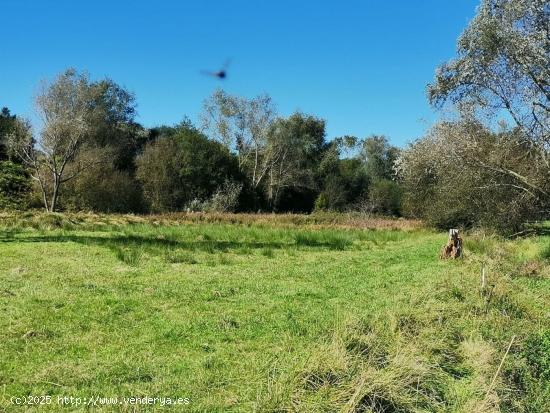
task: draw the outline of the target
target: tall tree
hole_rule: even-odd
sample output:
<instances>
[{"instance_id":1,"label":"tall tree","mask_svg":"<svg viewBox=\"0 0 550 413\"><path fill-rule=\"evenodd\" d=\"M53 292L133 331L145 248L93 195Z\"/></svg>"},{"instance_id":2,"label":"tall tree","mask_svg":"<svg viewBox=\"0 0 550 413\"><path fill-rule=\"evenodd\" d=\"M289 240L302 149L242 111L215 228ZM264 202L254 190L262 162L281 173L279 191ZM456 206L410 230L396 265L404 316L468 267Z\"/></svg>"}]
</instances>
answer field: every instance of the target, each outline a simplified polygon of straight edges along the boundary
<instances>
[{"instance_id":1,"label":"tall tree","mask_svg":"<svg viewBox=\"0 0 550 413\"><path fill-rule=\"evenodd\" d=\"M36 105L39 117L42 122L42 126L39 139L35 141L31 133L30 128L26 128L25 133L11 134L9 144L10 148L16 153L29 168L33 179L37 181L41 191L45 209L49 211L55 211L58 206L58 200L61 186L66 182L74 178L90 165L86 162L82 162L72 168L70 173L67 173L69 163L75 159L83 145L89 140L94 128L94 121L102 116L105 108L98 104L98 89L93 86L87 74L79 73L73 69L69 69L57 77L53 82L43 84L41 90L36 97Z\"/></svg>"},{"instance_id":2,"label":"tall tree","mask_svg":"<svg viewBox=\"0 0 550 413\"><path fill-rule=\"evenodd\" d=\"M296 113L287 118L281 118L274 122L268 136L266 152L266 156L268 171L268 177L266 185L267 198L271 206L276 208L283 191L291 189L299 191L316 189L315 173L326 145L325 138L325 121L310 115Z\"/></svg>"},{"instance_id":3,"label":"tall tree","mask_svg":"<svg viewBox=\"0 0 550 413\"><path fill-rule=\"evenodd\" d=\"M94 97L95 117L92 121L94 128L86 146L91 147L109 148L113 155L112 161L115 168L124 171L133 172L134 166L133 161L135 157L143 148L150 138L149 134L142 126L135 122L136 110L136 103L134 94L107 77L92 84Z\"/></svg>"},{"instance_id":4,"label":"tall tree","mask_svg":"<svg viewBox=\"0 0 550 413\"><path fill-rule=\"evenodd\" d=\"M152 210L158 212L183 210L189 203L195 199L203 201L212 195L228 181L239 181L241 177L235 155L231 154L225 146L208 138L189 124L182 124L177 127L175 133L169 133L148 144L143 152L138 158L136 175L142 184L145 198Z\"/></svg>"},{"instance_id":5,"label":"tall tree","mask_svg":"<svg viewBox=\"0 0 550 413\"><path fill-rule=\"evenodd\" d=\"M517 178L502 171L512 170L523 176L535 186L546 192L550 191L550 180L540 173L544 166L540 157L535 156L526 139L517 128L493 132L478 122L472 121L440 122L423 138L414 143L403 152L397 164L402 184L406 190L405 205L407 213L421 217L442 228L479 225L498 229L503 233L520 232L526 222L543 218L549 214L548 205L535 189L518 184ZM480 162L496 167L480 167Z\"/></svg>"},{"instance_id":6,"label":"tall tree","mask_svg":"<svg viewBox=\"0 0 550 413\"><path fill-rule=\"evenodd\" d=\"M399 149L391 145L385 136L381 136L373 135L363 140L362 143L361 155L365 163L367 173L372 181L385 179L390 181L394 175L393 168L399 153Z\"/></svg>"},{"instance_id":7,"label":"tall tree","mask_svg":"<svg viewBox=\"0 0 550 413\"><path fill-rule=\"evenodd\" d=\"M204 104L204 109L201 116L204 130L214 138L220 141L237 154L239 167L249 178L250 186L255 189L259 188L265 178L270 166L267 138L269 130L276 116L275 108L271 99L268 95L263 95L250 99L230 95L221 90L217 90Z\"/></svg>"},{"instance_id":8,"label":"tall tree","mask_svg":"<svg viewBox=\"0 0 550 413\"><path fill-rule=\"evenodd\" d=\"M20 159L12 153L7 142L15 136L24 136L28 133L30 126L10 113L9 108L5 107L0 110L0 208L21 208L25 206L30 190L30 178L26 170L20 163Z\"/></svg>"},{"instance_id":9,"label":"tall tree","mask_svg":"<svg viewBox=\"0 0 550 413\"><path fill-rule=\"evenodd\" d=\"M72 175L73 170L78 170L83 165L88 165L85 171L64 184L60 196L62 208L91 209L100 211L135 212L142 212L141 188L135 177L135 161L137 154L141 153L146 143L153 138L153 134L135 122L136 104L134 95L123 87L108 78L90 83L93 97L94 116L89 120L91 127L90 134L81 147L78 154L67 165L66 174Z\"/></svg>"},{"instance_id":10,"label":"tall tree","mask_svg":"<svg viewBox=\"0 0 550 413\"><path fill-rule=\"evenodd\" d=\"M435 81L428 88L428 97L433 104L440 105L448 100L477 109L489 114L498 114L504 109L514 121L535 143L550 145L550 23L550 3L546 0L483 0L475 17L458 40L458 56L437 69Z\"/></svg>"},{"instance_id":11,"label":"tall tree","mask_svg":"<svg viewBox=\"0 0 550 413\"><path fill-rule=\"evenodd\" d=\"M482 115L491 117L505 113L512 119L530 153L529 157L536 159L536 164L540 166L539 174L545 181L550 179L550 4L547 0L483 0L475 17L458 40L458 56L437 69L435 81L428 88L428 98L438 108L448 101L456 104L466 118L478 118ZM550 195L547 190L534 175L526 175L513 165L506 166L481 158L476 158L477 167L505 175L526 193L534 193L539 198L550 202Z\"/></svg>"}]
</instances>

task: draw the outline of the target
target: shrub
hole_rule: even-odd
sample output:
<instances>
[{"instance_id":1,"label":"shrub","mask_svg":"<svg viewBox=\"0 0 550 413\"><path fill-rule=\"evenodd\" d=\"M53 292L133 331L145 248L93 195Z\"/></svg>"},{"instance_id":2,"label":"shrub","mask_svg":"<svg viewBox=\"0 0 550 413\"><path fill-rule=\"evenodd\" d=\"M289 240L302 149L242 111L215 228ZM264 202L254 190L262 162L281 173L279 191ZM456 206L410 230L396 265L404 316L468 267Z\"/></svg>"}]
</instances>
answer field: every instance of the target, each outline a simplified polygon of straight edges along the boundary
<instances>
[{"instance_id":1,"label":"shrub","mask_svg":"<svg viewBox=\"0 0 550 413\"><path fill-rule=\"evenodd\" d=\"M74 210L90 210L104 212L142 212L144 208L141 191L138 182L129 172L117 170L114 166L108 150L89 150L82 154L80 160L84 156L93 159L92 166L82 172L72 180L68 181L63 188L62 205L65 209ZM91 162L86 159L84 161Z\"/></svg>"},{"instance_id":2,"label":"shrub","mask_svg":"<svg viewBox=\"0 0 550 413\"><path fill-rule=\"evenodd\" d=\"M206 208L209 212L234 212L237 208L241 191L243 186L241 183L230 181L226 181L222 186L218 188L207 203Z\"/></svg>"},{"instance_id":3,"label":"shrub","mask_svg":"<svg viewBox=\"0 0 550 413\"><path fill-rule=\"evenodd\" d=\"M394 215L400 215L401 209L402 191L400 187L396 182L388 180L380 180L373 183L370 189L369 196L369 200L372 206L372 210L375 212Z\"/></svg>"},{"instance_id":4,"label":"shrub","mask_svg":"<svg viewBox=\"0 0 550 413\"><path fill-rule=\"evenodd\" d=\"M142 184L144 196L151 210L156 212L175 211L190 207L191 202L196 204L195 199L204 200L212 197L226 181L238 181L242 179L239 172L236 157L232 154L221 144L211 140L193 128L187 127L179 129L173 136L162 137L154 142L147 145L143 153L138 158L136 176ZM217 201L223 202L219 192ZM219 204L215 207L228 207Z\"/></svg>"},{"instance_id":5,"label":"shrub","mask_svg":"<svg viewBox=\"0 0 550 413\"><path fill-rule=\"evenodd\" d=\"M320 211L327 210L328 208L328 202L326 194L322 191L318 196L315 201L314 208L315 211Z\"/></svg>"}]
</instances>

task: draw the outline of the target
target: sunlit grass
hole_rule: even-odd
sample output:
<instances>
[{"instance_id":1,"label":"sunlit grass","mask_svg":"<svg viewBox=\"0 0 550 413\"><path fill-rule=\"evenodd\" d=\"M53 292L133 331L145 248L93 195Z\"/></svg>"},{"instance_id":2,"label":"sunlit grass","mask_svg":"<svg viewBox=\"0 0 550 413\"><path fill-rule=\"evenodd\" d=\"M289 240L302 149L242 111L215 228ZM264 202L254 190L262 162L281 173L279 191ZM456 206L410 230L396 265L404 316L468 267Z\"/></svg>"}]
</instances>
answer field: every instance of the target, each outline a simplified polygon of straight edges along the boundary
<instances>
[{"instance_id":1,"label":"sunlit grass","mask_svg":"<svg viewBox=\"0 0 550 413\"><path fill-rule=\"evenodd\" d=\"M1 409L13 411L8 396L24 394L174 396L191 397L187 411L302 411L396 412L401 411L513 411L514 406L544 412L550 377L540 366L547 365L548 307L550 300L549 237L534 237L516 241L465 233L465 258L457 261L440 261L437 254L447 235L420 228L366 230L328 224L323 227L297 223L305 218L284 217L279 227L271 217L255 224L253 218L212 218L205 215L190 221L120 216L60 215L29 215L1 219L0 246L0 363ZM493 389L489 385L513 334L518 336ZM479 289L482 264L488 277L486 290Z\"/></svg>"}]
</instances>

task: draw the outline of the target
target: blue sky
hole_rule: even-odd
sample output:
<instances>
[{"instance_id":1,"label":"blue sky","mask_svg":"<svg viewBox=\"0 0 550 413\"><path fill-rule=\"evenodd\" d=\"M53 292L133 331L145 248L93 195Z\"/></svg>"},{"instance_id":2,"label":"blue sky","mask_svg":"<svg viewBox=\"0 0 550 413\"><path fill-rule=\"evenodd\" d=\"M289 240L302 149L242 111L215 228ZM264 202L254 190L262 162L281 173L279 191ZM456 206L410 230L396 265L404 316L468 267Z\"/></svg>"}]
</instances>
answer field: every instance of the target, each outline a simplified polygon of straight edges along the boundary
<instances>
[{"instance_id":1,"label":"blue sky","mask_svg":"<svg viewBox=\"0 0 550 413\"><path fill-rule=\"evenodd\" d=\"M0 106L8 106L16 114L32 118L33 108L32 98L41 79L50 79L68 66L88 71L93 78L109 77L136 93L140 122L147 126L176 123L186 116L196 121L204 100L219 86L231 93L251 97L263 93L271 94L282 116L300 110L326 119L328 138L347 134L364 137L374 133L387 135L394 144L401 145L420 136L438 116L428 105L425 96L425 86L432 78L437 65L454 56L456 39L474 15L478 0L450 0L276 1L137 1L2 0L0 7ZM227 78L224 82L199 74L202 69L217 69L228 58L232 58Z\"/></svg>"}]
</instances>

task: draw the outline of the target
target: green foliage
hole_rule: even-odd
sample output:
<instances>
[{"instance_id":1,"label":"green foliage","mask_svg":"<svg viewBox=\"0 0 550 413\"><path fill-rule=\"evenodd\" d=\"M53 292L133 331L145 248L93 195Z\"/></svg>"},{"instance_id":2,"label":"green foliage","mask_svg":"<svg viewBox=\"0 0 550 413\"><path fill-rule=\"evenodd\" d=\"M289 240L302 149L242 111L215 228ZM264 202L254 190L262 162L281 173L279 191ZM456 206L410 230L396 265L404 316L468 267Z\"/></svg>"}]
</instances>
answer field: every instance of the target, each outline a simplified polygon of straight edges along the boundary
<instances>
[{"instance_id":1,"label":"green foliage","mask_svg":"<svg viewBox=\"0 0 550 413\"><path fill-rule=\"evenodd\" d=\"M432 157L436 165L443 155L437 151L449 152L446 166L438 165L423 176L429 181L436 173L438 182L430 188L439 207L443 206L440 198L447 195L452 198L449 210L442 213L435 210L427 215L430 220L445 225L444 215L456 208L456 218L464 224L487 226L508 233L520 232L529 221L547 219L550 215L550 163L548 126L550 122L548 83L550 76L550 56L548 52L548 22L550 14L547 0L482 0L476 14L458 40L456 57L437 68L434 81L427 90L430 103L439 108L448 103L453 104L465 121L450 126L467 133L447 141L448 147L432 147ZM500 121L502 130L497 133L488 130L481 132L464 127L464 123L491 125L491 120L500 120L504 116L513 122L513 128L506 127L504 121ZM416 213L425 196L411 194L408 203ZM463 175L462 182L449 183L456 174ZM428 208L420 207L425 213Z\"/></svg>"},{"instance_id":2,"label":"green foliage","mask_svg":"<svg viewBox=\"0 0 550 413\"><path fill-rule=\"evenodd\" d=\"M370 188L369 197L373 212L392 215L399 216L401 211L402 191L401 187L396 182L388 180L378 180L373 183Z\"/></svg>"},{"instance_id":3,"label":"green foliage","mask_svg":"<svg viewBox=\"0 0 550 413\"><path fill-rule=\"evenodd\" d=\"M30 178L24 167L10 161L0 161L0 209L24 209L27 205L28 198L31 186Z\"/></svg>"},{"instance_id":4,"label":"green foliage","mask_svg":"<svg viewBox=\"0 0 550 413\"><path fill-rule=\"evenodd\" d=\"M541 258L545 259L546 260L550 261L550 241L543 249L541 252Z\"/></svg>"},{"instance_id":5,"label":"green foliage","mask_svg":"<svg viewBox=\"0 0 550 413\"><path fill-rule=\"evenodd\" d=\"M526 341L524 352L526 358L533 372L535 378L544 382L550 383L550 330L546 330L539 334L533 335Z\"/></svg>"},{"instance_id":6,"label":"green foliage","mask_svg":"<svg viewBox=\"0 0 550 413\"><path fill-rule=\"evenodd\" d=\"M456 122L444 122L435 126L426 137L412 144L402 155L399 161L400 176L405 192L404 208L406 214L419 217L440 228L480 226L495 229L504 234L520 232L528 222L542 219L549 214L550 190L545 157L525 139L523 134L516 129L493 133L478 122L467 120Z\"/></svg>"},{"instance_id":7,"label":"green foliage","mask_svg":"<svg viewBox=\"0 0 550 413\"><path fill-rule=\"evenodd\" d=\"M242 190L243 184L235 182L227 181L218 188L207 202L206 210L210 212L235 212L238 207L239 199Z\"/></svg>"},{"instance_id":8,"label":"green foliage","mask_svg":"<svg viewBox=\"0 0 550 413\"><path fill-rule=\"evenodd\" d=\"M222 145L207 138L195 129L187 125L182 125L174 135L161 137L147 146L142 155L138 156L136 175L143 187L144 197L152 211L172 211L183 210L193 199L202 200L210 198L227 181L234 181L239 182L241 178L236 158Z\"/></svg>"},{"instance_id":9,"label":"green foliage","mask_svg":"<svg viewBox=\"0 0 550 413\"><path fill-rule=\"evenodd\" d=\"M321 192L316 199L314 205L314 210L317 211L321 211L328 210L330 209L329 204L328 198L325 192Z\"/></svg>"},{"instance_id":10,"label":"green foliage","mask_svg":"<svg viewBox=\"0 0 550 413\"><path fill-rule=\"evenodd\" d=\"M548 91L548 80L550 76L550 55L548 51L548 21L550 17L550 11L547 0L482 0L475 16L461 35L457 43L457 56L439 67L436 72L435 80L428 88L428 98L436 107L440 107L446 102L458 104L460 110L469 115L480 112L491 117L501 117L502 111L506 111L509 116L529 141L542 150L547 150L550 139L548 132L550 99Z\"/></svg>"},{"instance_id":11,"label":"green foliage","mask_svg":"<svg viewBox=\"0 0 550 413\"><path fill-rule=\"evenodd\" d=\"M361 155L365 161L365 165L366 171L371 180L391 180L394 176L394 164L398 156L399 152L397 148L390 145L386 137L374 135L362 141L362 146Z\"/></svg>"},{"instance_id":12,"label":"green foliage","mask_svg":"<svg viewBox=\"0 0 550 413\"><path fill-rule=\"evenodd\" d=\"M66 210L79 210L103 212L143 212L145 208L139 183L130 172L117 169L114 164L116 150L109 146L100 148L96 147L82 150L76 160L68 166L69 173L80 164L85 163L91 165L65 184L61 195L62 207Z\"/></svg>"},{"instance_id":13,"label":"green foliage","mask_svg":"<svg viewBox=\"0 0 550 413\"><path fill-rule=\"evenodd\" d=\"M14 127L14 123L16 119L15 115L12 115L7 107L3 107L0 112L0 161L8 159L8 155L7 138L8 134L12 132Z\"/></svg>"},{"instance_id":14,"label":"green foliage","mask_svg":"<svg viewBox=\"0 0 550 413\"><path fill-rule=\"evenodd\" d=\"M352 144L357 146L357 140L352 137L345 137L343 138L336 138L327 148L319 165L317 174L322 190L318 198L319 202L314 206L317 210L321 209L336 210L340 211L355 207L360 198L364 196L368 191L371 177L368 175L363 157L341 158L341 152Z\"/></svg>"},{"instance_id":15,"label":"green foliage","mask_svg":"<svg viewBox=\"0 0 550 413\"><path fill-rule=\"evenodd\" d=\"M293 210L312 211L314 197L310 197L309 205L303 205L304 195L317 190L316 171L321 160L326 147L325 136L325 121L310 115L306 115L298 112L285 119L280 117L271 126L267 138L266 154L267 158L266 196L271 207L278 211Z\"/></svg>"}]
</instances>

